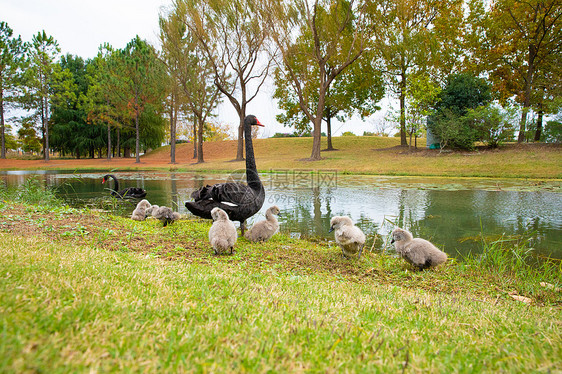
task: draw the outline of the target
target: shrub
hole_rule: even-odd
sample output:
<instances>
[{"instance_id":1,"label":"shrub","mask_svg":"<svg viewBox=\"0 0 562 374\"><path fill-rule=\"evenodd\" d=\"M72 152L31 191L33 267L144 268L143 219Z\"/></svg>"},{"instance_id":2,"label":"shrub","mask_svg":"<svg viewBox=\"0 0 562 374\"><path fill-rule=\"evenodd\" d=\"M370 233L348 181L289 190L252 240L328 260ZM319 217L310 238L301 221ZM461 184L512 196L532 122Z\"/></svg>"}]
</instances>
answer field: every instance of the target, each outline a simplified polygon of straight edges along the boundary
<instances>
[{"instance_id":1,"label":"shrub","mask_svg":"<svg viewBox=\"0 0 562 374\"><path fill-rule=\"evenodd\" d=\"M472 150L476 141L481 140L481 131L473 125L472 121L465 117L470 109L475 109L481 106L485 106L491 101L490 86L486 81L468 74L455 74L448 77L447 84L438 96L438 101L434 108L434 112L428 119L428 126L433 133L440 138L442 148L446 147Z\"/></svg>"},{"instance_id":2,"label":"shrub","mask_svg":"<svg viewBox=\"0 0 562 374\"><path fill-rule=\"evenodd\" d=\"M541 140L546 142L553 143L562 143L562 122L558 121L548 121L541 136Z\"/></svg>"},{"instance_id":3,"label":"shrub","mask_svg":"<svg viewBox=\"0 0 562 374\"><path fill-rule=\"evenodd\" d=\"M478 140L478 133L475 128L472 128L469 123L449 109L444 109L437 115L430 120L428 124L432 131L440 140L441 148L454 148L472 150L476 141Z\"/></svg>"},{"instance_id":4,"label":"shrub","mask_svg":"<svg viewBox=\"0 0 562 374\"><path fill-rule=\"evenodd\" d=\"M497 106L487 105L489 106L481 106L477 108L468 110L466 115L462 119L467 125L475 130L477 134L477 139L485 143L494 148L498 147L503 142L508 141L513 139L515 131L512 124L508 121L510 120L508 113L504 112Z\"/></svg>"}]
</instances>

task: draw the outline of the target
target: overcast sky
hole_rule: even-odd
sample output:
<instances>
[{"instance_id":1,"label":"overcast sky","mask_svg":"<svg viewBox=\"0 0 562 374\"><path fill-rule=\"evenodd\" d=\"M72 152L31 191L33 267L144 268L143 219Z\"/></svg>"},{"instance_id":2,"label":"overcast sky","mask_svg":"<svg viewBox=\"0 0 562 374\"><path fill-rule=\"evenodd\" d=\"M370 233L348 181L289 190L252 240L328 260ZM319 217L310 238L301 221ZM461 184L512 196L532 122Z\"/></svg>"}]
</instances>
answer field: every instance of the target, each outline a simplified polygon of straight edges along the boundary
<instances>
[{"instance_id":1,"label":"overcast sky","mask_svg":"<svg viewBox=\"0 0 562 374\"><path fill-rule=\"evenodd\" d=\"M0 21L6 21L13 30L15 35L21 35L23 41L29 41L38 32L43 30L57 40L63 54L69 53L87 59L95 56L100 45L107 42L115 48L122 48L137 35L159 48L158 35L158 15L170 5L172 0L5 0L0 0ZM270 85L249 105L247 112L255 114L266 127L263 131L263 136L270 136L277 132L290 132L291 130L275 122L275 114L279 112L271 97L273 89ZM359 135L366 131L374 131L373 121L362 122L356 119L345 125L336 123L333 129L336 135L349 129ZM229 103L225 102L218 108L218 118L220 122L234 124L238 122L236 113Z\"/></svg>"}]
</instances>

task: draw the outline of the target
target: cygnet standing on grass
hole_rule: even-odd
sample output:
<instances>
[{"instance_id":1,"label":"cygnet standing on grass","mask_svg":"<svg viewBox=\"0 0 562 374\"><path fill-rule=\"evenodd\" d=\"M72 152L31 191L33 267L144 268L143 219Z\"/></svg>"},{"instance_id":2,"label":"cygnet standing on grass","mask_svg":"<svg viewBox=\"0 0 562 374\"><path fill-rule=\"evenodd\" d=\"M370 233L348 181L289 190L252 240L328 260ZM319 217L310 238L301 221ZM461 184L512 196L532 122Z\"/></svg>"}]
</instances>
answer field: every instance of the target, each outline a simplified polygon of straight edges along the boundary
<instances>
[{"instance_id":1,"label":"cygnet standing on grass","mask_svg":"<svg viewBox=\"0 0 562 374\"><path fill-rule=\"evenodd\" d=\"M337 244L341 247L343 255L347 258L353 256L358 253L358 259L360 259L365 242L366 239L364 234L359 228L355 226L353 222L349 217L343 216L336 216L332 218L330 223L331 227L329 232L335 231L335 239Z\"/></svg>"},{"instance_id":2,"label":"cygnet standing on grass","mask_svg":"<svg viewBox=\"0 0 562 374\"><path fill-rule=\"evenodd\" d=\"M158 219L163 222L163 227L165 227L169 224L170 224L177 220L181 217L179 213L178 212L174 212L171 208L163 206L159 207L158 206L156 210L152 210L152 216Z\"/></svg>"},{"instance_id":3,"label":"cygnet standing on grass","mask_svg":"<svg viewBox=\"0 0 562 374\"><path fill-rule=\"evenodd\" d=\"M279 228L279 224L277 219L274 215L279 215L280 209L275 205L269 208L268 208L265 214L266 220L260 221L254 224L250 230L246 232L245 236L248 240L253 242L262 241L267 241L277 232Z\"/></svg>"},{"instance_id":4,"label":"cygnet standing on grass","mask_svg":"<svg viewBox=\"0 0 562 374\"><path fill-rule=\"evenodd\" d=\"M447 261L447 254L441 251L430 242L424 239L418 238L414 238L410 232L397 227L392 233L392 238L391 243L395 243L396 252L408 262L421 270L431 267L434 267Z\"/></svg>"},{"instance_id":5,"label":"cygnet standing on grass","mask_svg":"<svg viewBox=\"0 0 562 374\"><path fill-rule=\"evenodd\" d=\"M151 207L151 205L148 200L144 199L143 198L137 205L135 209L132 214L131 218L134 220L141 221L145 220L145 219L147 215L147 209Z\"/></svg>"},{"instance_id":6,"label":"cygnet standing on grass","mask_svg":"<svg viewBox=\"0 0 562 374\"><path fill-rule=\"evenodd\" d=\"M232 255L234 245L237 240L237 231L233 222L229 220L228 214L223 210L217 207L216 207L211 210L211 216L214 222L209 231L209 240L216 254L224 254L229 248Z\"/></svg>"},{"instance_id":7,"label":"cygnet standing on grass","mask_svg":"<svg viewBox=\"0 0 562 374\"><path fill-rule=\"evenodd\" d=\"M151 205L150 207L146 209L146 215L149 216L154 216L154 214L157 210L160 207L157 205Z\"/></svg>"}]
</instances>

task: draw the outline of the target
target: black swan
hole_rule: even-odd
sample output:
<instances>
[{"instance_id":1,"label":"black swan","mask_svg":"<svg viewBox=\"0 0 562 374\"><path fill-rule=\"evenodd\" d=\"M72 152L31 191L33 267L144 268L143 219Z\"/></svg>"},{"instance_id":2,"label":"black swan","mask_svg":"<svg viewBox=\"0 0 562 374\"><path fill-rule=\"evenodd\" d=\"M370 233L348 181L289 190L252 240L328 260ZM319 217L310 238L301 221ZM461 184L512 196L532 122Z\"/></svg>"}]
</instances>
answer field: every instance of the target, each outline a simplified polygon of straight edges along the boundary
<instances>
[{"instance_id":1,"label":"black swan","mask_svg":"<svg viewBox=\"0 0 562 374\"><path fill-rule=\"evenodd\" d=\"M111 178L114 180L114 186L112 190L111 189L111 194L115 197L122 198L120 199L129 198L136 198L140 199L145 197L147 193L144 189L137 187L130 187L120 190L119 189L119 184L118 180L113 174L108 174L104 176L103 175L102 184L106 182Z\"/></svg>"},{"instance_id":2,"label":"black swan","mask_svg":"<svg viewBox=\"0 0 562 374\"><path fill-rule=\"evenodd\" d=\"M251 126L255 125L259 126L263 126L254 115L247 115L244 120L245 147L246 149L246 174L247 184L235 182L231 182L216 184L212 186L207 185L193 192L191 196L195 201L185 203L186 208L192 213L197 216L208 219L212 219L211 212L213 208L218 207L225 211L232 221L239 221L242 234L244 234L245 224L245 220L252 216L260 210L265 200L265 191L258 174L255 162L251 133Z\"/></svg>"}]
</instances>

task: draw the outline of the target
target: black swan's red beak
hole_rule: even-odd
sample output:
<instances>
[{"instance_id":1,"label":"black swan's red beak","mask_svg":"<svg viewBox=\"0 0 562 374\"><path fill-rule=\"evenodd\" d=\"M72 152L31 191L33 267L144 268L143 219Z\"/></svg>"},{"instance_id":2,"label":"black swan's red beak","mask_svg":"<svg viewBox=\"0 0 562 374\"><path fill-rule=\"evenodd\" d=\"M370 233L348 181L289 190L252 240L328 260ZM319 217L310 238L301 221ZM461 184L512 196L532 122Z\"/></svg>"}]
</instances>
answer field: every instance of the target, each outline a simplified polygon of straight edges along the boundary
<instances>
[{"instance_id":1,"label":"black swan's red beak","mask_svg":"<svg viewBox=\"0 0 562 374\"><path fill-rule=\"evenodd\" d=\"M266 127L262 124L261 123L256 117L256 125L263 127Z\"/></svg>"}]
</instances>

